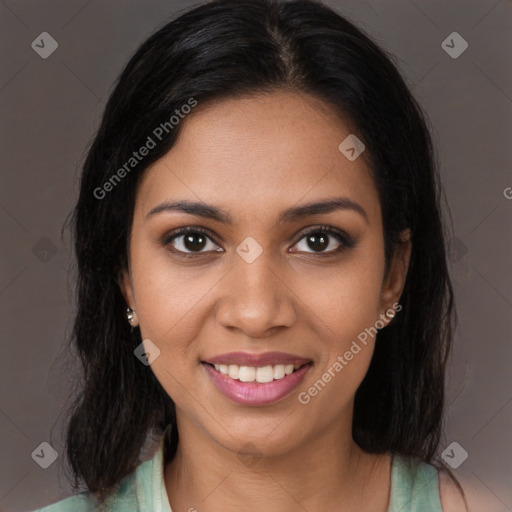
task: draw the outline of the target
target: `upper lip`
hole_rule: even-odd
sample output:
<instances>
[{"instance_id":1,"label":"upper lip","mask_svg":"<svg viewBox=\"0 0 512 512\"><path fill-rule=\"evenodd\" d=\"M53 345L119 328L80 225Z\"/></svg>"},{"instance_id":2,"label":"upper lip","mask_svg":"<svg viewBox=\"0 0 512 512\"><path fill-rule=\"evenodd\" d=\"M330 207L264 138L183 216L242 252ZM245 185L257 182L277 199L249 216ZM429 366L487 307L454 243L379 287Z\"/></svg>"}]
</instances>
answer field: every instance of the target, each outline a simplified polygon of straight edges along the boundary
<instances>
[{"instance_id":1,"label":"upper lip","mask_svg":"<svg viewBox=\"0 0 512 512\"><path fill-rule=\"evenodd\" d=\"M215 364L221 364L226 365L235 364L241 366L250 366L255 367L271 365L272 366L281 364L285 365L289 364L300 365L311 362L311 360L293 354L278 352L268 352L256 354L245 352L231 352L229 353L221 354L204 360L203 362Z\"/></svg>"}]
</instances>

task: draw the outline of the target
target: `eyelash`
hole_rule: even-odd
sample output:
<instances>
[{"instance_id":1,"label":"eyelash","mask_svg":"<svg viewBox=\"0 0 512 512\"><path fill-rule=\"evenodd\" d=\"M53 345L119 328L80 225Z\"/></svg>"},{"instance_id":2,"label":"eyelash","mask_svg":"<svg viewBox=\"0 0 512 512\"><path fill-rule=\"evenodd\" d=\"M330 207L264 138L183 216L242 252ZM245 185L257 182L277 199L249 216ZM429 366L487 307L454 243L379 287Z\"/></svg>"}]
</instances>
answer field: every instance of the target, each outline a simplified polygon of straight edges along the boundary
<instances>
[{"instance_id":1,"label":"eyelash","mask_svg":"<svg viewBox=\"0 0 512 512\"><path fill-rule=\"evenodd\" d=\"M309 234L319 232L334 237L340 244L337 249L326 252L309 252L306 254L312 254L321 257L331 256L342 253L347 249L353 248L357 245L355 240L350 236L342 231L331 226L321 225L313 227L302 233L300 237L295 243L295 245ZM202 234L218 245L219 245L214 236L209 231L199 227L186 227L179 228L168 234L163 238L162 242L165 247L170 246L171 242L180 236L192 233L197 234ZM188 253L171 248L170 251L182 258L193 258L208 252L188 252Z\"/></svg>"}]
</instances>

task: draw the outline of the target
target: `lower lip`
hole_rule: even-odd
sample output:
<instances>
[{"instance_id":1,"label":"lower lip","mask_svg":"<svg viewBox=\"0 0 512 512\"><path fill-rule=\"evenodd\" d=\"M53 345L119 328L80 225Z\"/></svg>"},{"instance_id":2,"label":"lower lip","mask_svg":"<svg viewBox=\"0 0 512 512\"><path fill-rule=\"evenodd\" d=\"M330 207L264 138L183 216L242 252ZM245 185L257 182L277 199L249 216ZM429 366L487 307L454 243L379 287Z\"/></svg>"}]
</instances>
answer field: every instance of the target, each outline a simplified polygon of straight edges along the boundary
<instances>
[{"instance_id":1,"label":"lower lip","mask_svg":"<svg viewBox=\"0 0 512 512\"><path fill-rule=\"evenodd\" d=\"M244 405L252 405L257 406L270 404L282 399L298 386L311 367L311 363L305 364L293 373L282 378L268 383L246 382L242 382L231 378L217 371L208 364L202 363L213 382L221 393L235 402Z\"/></svg>"}]
</instances>

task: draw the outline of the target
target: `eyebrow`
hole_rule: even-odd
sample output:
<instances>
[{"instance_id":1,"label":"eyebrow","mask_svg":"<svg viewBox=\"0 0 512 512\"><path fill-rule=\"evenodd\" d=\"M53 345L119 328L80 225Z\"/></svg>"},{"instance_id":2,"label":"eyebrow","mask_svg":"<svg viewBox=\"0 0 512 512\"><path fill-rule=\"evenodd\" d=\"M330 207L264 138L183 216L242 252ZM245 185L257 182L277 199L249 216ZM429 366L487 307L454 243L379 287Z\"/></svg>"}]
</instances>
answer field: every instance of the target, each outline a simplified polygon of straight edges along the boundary
<instances>
[{"instance_id":1,"label":"eyebrow","mask_svg":"<svg viewBox=\"0 0 512 512\"><path fill-rule=\"evenodd\" d=\"M303 205L292 207L283 211L278 220L278 224L293 222L305 217L320 214L330 213L337 210L350 210L359 213L368 224L369 220L365 210L360 204L346 197L335 197L319 201L311 202ZM162 212L175 211L189 214L231 225L233 224L233 220L230 214L221 208L201 202L190 201L186 200L172 202L166 201L156 206L150 210L146 216L146 220L151 217Z\"/></svg>"}]
</instances>

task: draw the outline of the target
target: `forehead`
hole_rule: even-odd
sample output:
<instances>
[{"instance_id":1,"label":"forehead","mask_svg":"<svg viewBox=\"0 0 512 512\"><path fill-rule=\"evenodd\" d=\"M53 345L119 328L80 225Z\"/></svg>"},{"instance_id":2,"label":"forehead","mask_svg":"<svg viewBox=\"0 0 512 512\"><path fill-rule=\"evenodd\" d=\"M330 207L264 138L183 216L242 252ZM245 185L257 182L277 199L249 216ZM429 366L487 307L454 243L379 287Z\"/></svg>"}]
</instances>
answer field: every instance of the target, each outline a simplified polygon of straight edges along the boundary
<instances>
[{"instance_id":1,"label":"forehead","mask_svg":"<svg viewBox=\"0 0 512 512\"><path fill-rule=\"evenodd\" d=\"M208 203L223 204L229 210L236 209L241 222L257 214L268 214L275 209L328 196L343 195L363 204L370 218L380 214L377 191L363 155L350 162L337 147L352 133L350 124L333 114L333 109L316 98L304 94L277 92L270 94L232 99L197 107L182 123L179 139L172 149L146 171L139 186L136 208L143 215L159 202L178 199L200 200Z\"/></svg>"}]
</instances>

